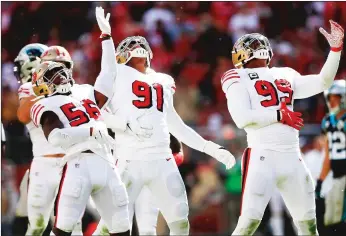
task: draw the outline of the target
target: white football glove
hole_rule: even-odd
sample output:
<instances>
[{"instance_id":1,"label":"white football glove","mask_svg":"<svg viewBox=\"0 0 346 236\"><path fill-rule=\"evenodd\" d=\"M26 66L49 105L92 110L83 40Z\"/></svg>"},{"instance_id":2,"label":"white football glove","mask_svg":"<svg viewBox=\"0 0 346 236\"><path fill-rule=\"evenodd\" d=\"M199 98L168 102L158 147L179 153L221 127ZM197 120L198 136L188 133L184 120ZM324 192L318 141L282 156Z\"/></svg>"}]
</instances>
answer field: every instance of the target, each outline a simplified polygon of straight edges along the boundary
<instances>
[{"instance_id":1,"label":"white football glove","mask_svg":"<svg viewBox=\"0 0 346 236\"><path fill-rule=\"evenodd\" d=\"M331 32L330 34L325 31L321 26L319 29L320 33L321 33L324 35L333 51L340 51L342 50L344 34L344 29L337 23L331 20L330 19L331 28Z\"/></svg>"},{"instance_id":2,"label":"white football glove","mask_svg":"<svg viewBox=\"0 0 346 236\"><path fill-rule=\"evenodd\" d=\"M136 118L130 118L127 125L129 132L130 132L134 135L141 141L143 141L143 140L151 137L153 133L153 131L152 133L153 127L150 125L141 124L139 120L141 116L140 116Z\"/></svg>"},{"instance_id":3,"label":"white football glove","mask_svg":"<svg viewBox=\"0 0 346 236\"><path fill-rule=\"evenodd\" d=\"M98 124L90 128L90 136L100 143L102 145L107 144L105 145L109 145L113 147L115 145L115 141L108 133L108 131L105 124L103 123L98 123Z\"/></svg>"},{"instance_id":4,"label":"white football glove","mask_svg":"<svg viewBox=\"0 0 346 236\"><path fill-rule=\"evenodd\" d=\"M234 156L228 151L224 148L210 141L208 141L205 146L203 151L207 154L213 157L226 166L226 169L230 169L235 165L236 161Z\"/></svg>"},{"instance_id":5,"label":"white football glove","mask_svg":"<svg viewBox=\"0 0 346 236\"><path fill-rule=\"evenodd\" d=\"M104 9L101 7L96 7L95 12L97 22L100 29L102 33L102 34L106 34L111 35L111 29L109 21L110 15L110 13L107 13L107 16L105 17Z\"/></svg>"}]
</instances>

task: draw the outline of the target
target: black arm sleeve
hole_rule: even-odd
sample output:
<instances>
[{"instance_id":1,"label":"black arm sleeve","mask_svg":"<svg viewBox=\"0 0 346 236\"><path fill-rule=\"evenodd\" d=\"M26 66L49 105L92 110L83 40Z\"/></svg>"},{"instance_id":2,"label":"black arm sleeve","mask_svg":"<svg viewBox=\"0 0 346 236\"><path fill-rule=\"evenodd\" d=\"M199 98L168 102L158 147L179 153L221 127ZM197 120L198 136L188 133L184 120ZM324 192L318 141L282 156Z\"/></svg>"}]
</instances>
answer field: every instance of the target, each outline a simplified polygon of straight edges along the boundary
<instances>
[{"instance_id":1,"label":"black arm sleeve","mask_svg":"<svg viewBox=\"0 0 346 236\"><path fill-rule=\"evenodd\" d=\"M178 153L180 152L182 148L181 144L177 138L175 138L171 133L170 135L170 147L172 151L173 155L174 153Z\"/></svg>"}]
</instances>

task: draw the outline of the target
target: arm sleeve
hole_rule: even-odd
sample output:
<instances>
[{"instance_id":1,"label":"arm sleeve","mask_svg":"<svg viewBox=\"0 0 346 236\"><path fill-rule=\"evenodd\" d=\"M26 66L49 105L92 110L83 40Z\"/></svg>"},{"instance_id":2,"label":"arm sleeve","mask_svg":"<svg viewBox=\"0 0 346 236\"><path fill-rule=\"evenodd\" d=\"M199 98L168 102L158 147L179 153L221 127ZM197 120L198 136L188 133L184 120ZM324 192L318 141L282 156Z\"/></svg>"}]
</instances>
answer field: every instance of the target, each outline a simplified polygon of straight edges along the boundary
<instances>
[{"instance_id":1,"label":"arm sleeve","mask_svg":"<svg viewBox=\"0 0 346 236\"><path fill-rule=\"evenodd\" d=\"M205 146L207 142L205 139L204 139L192 129L185 124L177 113L172 103L168 111L167 116L167 120L169 131L174 136L183 143L192 148L201 152L203 152Z\"/></svg>"},{"instance_id":2,"label":"arm sleeve","mask_svg":"<svg viewBox=\"0 0 346 236\"><path fill-rule=\"evenodd\" d=\"M83 142L84 141L90 137L90 127L70 127L68 128L61 128L63 129L56 128L50 132L49 136L48 137L48 142L54 146L61 147L64 149L66 149L77 143Z\"/></svg>"},{"instance_id":3,"label":"arm sleeve","mask_svg":"<svg viewBox=\"0 0 346 236\"><path fill-rule=\"evenodd\" d=\"M318 74L302 76L298 76L293 79L294 87L294 99L300 99L307 98L322 92L330 87L332 84L338 69L340 60L341 52L336 52L330 51L327 59L320 73Z\"/></svg>"},{"instance_id":4,"label":"arm sleeve","mask_svg":"<svg viewBox=\"0 0 346 236\"><path fill-rule=\"evenodd\" d=\"M277 111L275 110L263 109L259 110L251 109L250 97L247 90L243 84L237 81L227 88L226 95L227 99L227 103L229 111L234 121L238 128L242 129L250 125L256 125L259 127L264 127L277 122Z\"/></svg>"},{"instance_id":5,"label":"arm sleeve","mask_svg":"<svg viewBox=\"0 0 346 236\"><path fill-rule=\"evenodd\" d=\"M110 39L102 41L102 52L101 67L101 71L96 80L94 87L95 90L101 93L110 99L112 97L115 80L117 73L117 66L115 50L114 44L112 39Z\"/></svg>"}]
</instances>

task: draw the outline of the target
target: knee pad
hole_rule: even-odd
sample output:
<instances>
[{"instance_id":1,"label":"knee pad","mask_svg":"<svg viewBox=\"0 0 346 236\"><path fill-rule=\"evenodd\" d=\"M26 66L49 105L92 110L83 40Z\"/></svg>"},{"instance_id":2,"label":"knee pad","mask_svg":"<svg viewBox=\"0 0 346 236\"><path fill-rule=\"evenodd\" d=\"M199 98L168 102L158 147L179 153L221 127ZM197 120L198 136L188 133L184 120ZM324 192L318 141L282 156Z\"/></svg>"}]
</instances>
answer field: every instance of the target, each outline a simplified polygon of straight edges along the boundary
<instances>
[{"instance_id":1,"label":"knee pad","mask_svg":"<svg viewBox=\"0 0 346 236\"><path fill-rule=\"evenodd\" d=\"M189 235L189 222L187 218L184 219L170 223L169 222L168 226L170 230L170 235Z\"/></svg>"},{"instance_id":2,"label":"knee pad","mask_svg":"<svg viewBox=\"0 0 346 236\"><path fill-rule=\"evenodd\" d=\"M185 188L184 183L181 176L180 176L179 172L174 172L170 174L169 174L166 179L166 185L170 194L175 197L179 197L185 193Z\"/></svg>"},{"instance_id":3,"label":"knee pad","mask_svg":"<svg viewBox=\"0 0 346 236\"><path fill-rule=\"evenodd\" d=\"M316 219L312 219L308 220L299 221L295 224L298 226L299 233L302 235L307 235L311 236L318 235L316 221Z\"/></svg>"},{"instance_id":4,"label":"knee pad","mask_svg":"<svg viewBox=\"0 0 346 236\"><path fill-rule=\"evenodd\" d=\"M44 218L43 214L39 214L37 218L36 214L35 217L29 216L29 225L26 236L27 235L42 235L44 231L48 224L49 219L44 219Z\"/></svg>"},{"instance_id":5,"label":"knee pad","mask_svg":"<svg viewBox=\"0 0 346 236\"><path fill-rule=\"evenodd\" d=\"M242 215L241 217L240 215L235 231L231 234L236 236L241 235L247 236L249 235L253 235L258 227L261 221L260 219L252 219Z\"/></svg>"},{"instance_id":6,"label":"knee pad","mask_svg":"<svg viewBox=\"0 0 346 236\"><path fill-rule=\"evenodd\" d=\"M128 230L130 230L130 223L128 209L127 203L126 205L120 206L118 208L113 214L112 217L112 223L111 221L112 226L109 230L110 233L118 233L125 232Z\"/></svg>"}]
</instances>

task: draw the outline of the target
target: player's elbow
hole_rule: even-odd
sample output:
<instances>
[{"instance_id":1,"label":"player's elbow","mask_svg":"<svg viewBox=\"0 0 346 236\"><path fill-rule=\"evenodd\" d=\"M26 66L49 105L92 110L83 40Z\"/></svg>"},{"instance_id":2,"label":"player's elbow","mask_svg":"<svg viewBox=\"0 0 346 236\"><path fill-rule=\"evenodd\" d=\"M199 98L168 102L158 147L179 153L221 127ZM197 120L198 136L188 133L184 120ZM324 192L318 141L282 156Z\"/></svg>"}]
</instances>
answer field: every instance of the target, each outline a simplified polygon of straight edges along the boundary
<instances>
[{"instance_id":1,"label":"player's elbow","mask_svg":"<svg viewBox=\"0 0 346 236\"><path fill-rule=\"evenodd\" d=\"M47 135L45 134L46 137L48 142L52 145L57 147L61 147L63 143L62 143L64 140L64 135L62 134L60 129L56 128L54 129Z\"/></svg>"}]
</instances>

